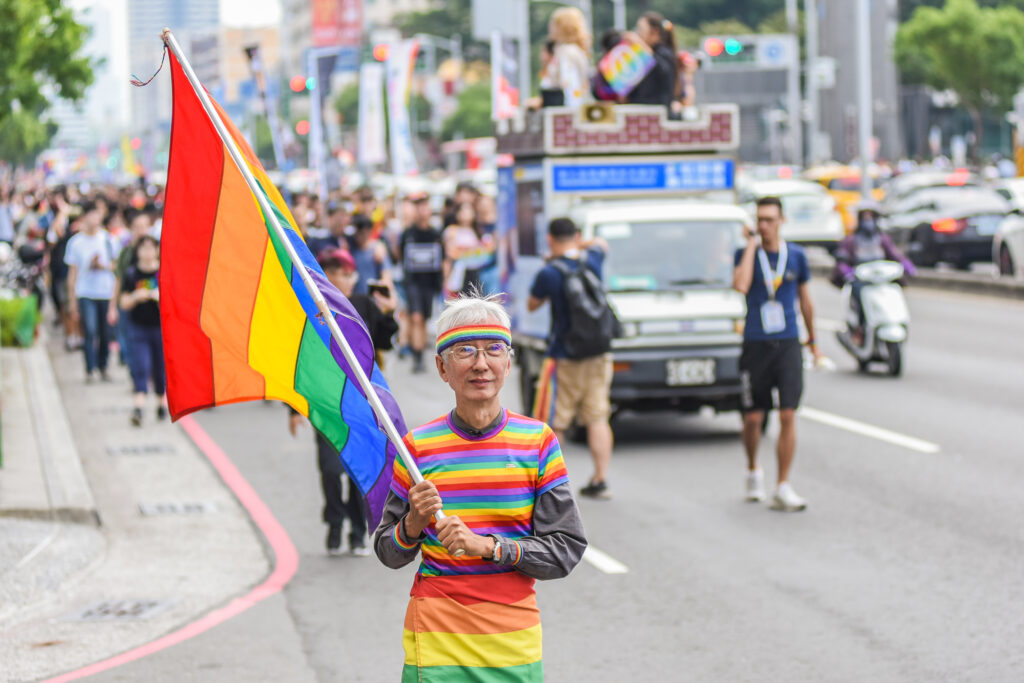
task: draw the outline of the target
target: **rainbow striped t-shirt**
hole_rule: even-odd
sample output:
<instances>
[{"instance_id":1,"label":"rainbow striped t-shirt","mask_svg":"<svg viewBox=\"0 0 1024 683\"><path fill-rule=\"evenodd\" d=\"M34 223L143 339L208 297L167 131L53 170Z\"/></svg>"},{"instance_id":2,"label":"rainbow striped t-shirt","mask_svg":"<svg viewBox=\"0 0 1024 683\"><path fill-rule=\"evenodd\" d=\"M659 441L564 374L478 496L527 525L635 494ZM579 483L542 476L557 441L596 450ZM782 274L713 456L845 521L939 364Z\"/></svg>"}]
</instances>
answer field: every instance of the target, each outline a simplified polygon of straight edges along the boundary
<instances>
[{"instance_id":1,"label":"rainbow striped t-shirt","mask_svg":"<svg viewBox=\"0 0 1024 683\"><path fill-rule=\"evenodd\" d=\"M560 448L552 430L542 422L503 410L503 416L496 427L479 437L470 436L457 428L448 414L409 432L404 440L425 479L434 482L441 496L445 513L459 516L474 533L484 535L492 534L513 540L533 534L532 520L534 503L538 496L569 480ZM449 554L438 540L432 524L425 530L419 574L429 576L500 573L514 571L514 565L498 565L485 558L464 556L457 558ZM407 502L411 480L401 458L395 458L392 492Z\"/></svg>"}]
</instances>

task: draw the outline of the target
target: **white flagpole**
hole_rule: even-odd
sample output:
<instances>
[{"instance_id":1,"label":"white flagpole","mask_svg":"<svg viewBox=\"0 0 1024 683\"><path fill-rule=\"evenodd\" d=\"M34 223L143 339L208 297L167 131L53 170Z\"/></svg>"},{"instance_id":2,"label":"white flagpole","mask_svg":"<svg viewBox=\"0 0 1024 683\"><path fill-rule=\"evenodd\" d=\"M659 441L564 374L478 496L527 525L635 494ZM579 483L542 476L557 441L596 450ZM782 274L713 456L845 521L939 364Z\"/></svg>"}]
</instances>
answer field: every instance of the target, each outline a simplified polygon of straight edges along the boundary
<instances>
[{"instance_id":1,"label":"white flagpole","mask_svg":"<svg viewBox=\"0 0 1024 683\"><path fill-rule=\"evenodd\" d=\"M178 44L170 29L164 29L161 36L165 44L177 58L202 105L226 147L232 159L259 203L260 207L279 240L284 246L303 282L350 367L385 432L405 464L414 483L423 482L423 477L371 383L360 366L347 340L341 331L325 299L307 271L301 264L300 258L259 185L246 164L242 155ZM447 516L439 510L434 517L439 520ZM458 550L453 555L462 555L464 551Z\"/></svg>"}]
</instances>

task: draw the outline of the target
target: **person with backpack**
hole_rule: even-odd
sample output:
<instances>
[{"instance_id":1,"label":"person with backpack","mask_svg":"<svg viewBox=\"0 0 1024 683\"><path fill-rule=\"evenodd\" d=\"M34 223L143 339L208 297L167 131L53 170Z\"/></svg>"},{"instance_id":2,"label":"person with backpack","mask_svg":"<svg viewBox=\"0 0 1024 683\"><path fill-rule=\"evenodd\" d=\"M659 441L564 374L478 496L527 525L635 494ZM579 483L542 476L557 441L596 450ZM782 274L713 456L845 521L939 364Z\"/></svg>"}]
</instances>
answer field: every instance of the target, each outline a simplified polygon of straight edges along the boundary
<instances>
[{"instance_id":1,"label":"person with backpack","mask_svg":"<svg viewBox=\"0 0 1024 683\"><path fill-rule=\"evenodd\" d=\"M548 236L551 258L533 281L527 306L530 311L538 310L546 301L551 303L551 333L548 354L555 362L556 391L554 417L551 426L561 442L574 419L587 429L587 440L594 466L593 476L579 492L584 496L603 499L611 498L607 480L613 445L613 436L610 426L610 391L612 376L611 341L617 335L618 322L606 299L602 281L602 268L609 246L600 237L584 243L579 229L570 218L556 218L549 223Z\"/></svg>"}]
</instances>

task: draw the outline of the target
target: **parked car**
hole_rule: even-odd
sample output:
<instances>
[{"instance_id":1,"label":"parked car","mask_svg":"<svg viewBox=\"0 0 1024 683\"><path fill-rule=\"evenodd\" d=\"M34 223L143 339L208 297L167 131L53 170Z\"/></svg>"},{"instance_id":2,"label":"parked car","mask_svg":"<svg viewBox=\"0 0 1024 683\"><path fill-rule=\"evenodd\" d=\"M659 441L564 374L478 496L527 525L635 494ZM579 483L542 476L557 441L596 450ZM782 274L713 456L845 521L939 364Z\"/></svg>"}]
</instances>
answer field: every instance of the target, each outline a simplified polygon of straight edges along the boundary
<instances>
[{"instance_id":1,"label":"parked car","mask_svg":"<svg viewBox=\"0 0 1024 683\"><path fill-rule=\"evenodd\" d=\"M1013 211L1017 213L1001 223L994 236L992 248L992 257L1001 275L1024 279L1024 217L1020 216L1021 209L1015 207Z\"/></svg>"},{"instance_id":2,"label":"parked car","mask_svg":"<svg viewBox=\"0 0 1024 683\"><path fill-rule=\"evenodd\" d=\"M1005 199L990 187L940 186L915 191L893 206L885 218L884 227L915 264L930 267L941 261L951 263L957 268L966 269L974 262L987 262L992 260L993 238L1005 220L1016 217Z\"/></svg>"},{"instance_id":3,"label":"parked car","mask_svg":"<svg viewBox=\"0 0 1024 683\"><path fill-rule=\"evenodd\" d=\"M786 240L808 246L821 246L832 252L845 235L843 220L837 209L836 201L825 188L818 183L794 179L790 180L766 180L747 183L739 188L739 202L753 217L756 213L756 199L766 196L778 196L782 202L785 221L781 229L781 235Z\"/></svg>"},{"instance_id":4,"label":"parked car","mask_svg":"<svg viewBox=\"0 0 1024 683\"><path fill-rule=\"evenodd\" d=\"M1000 180L993 184L993 188L1010 203L1012 207L1024 211L1024 178L1019 177Z\"/></svg>"}]
</instances>

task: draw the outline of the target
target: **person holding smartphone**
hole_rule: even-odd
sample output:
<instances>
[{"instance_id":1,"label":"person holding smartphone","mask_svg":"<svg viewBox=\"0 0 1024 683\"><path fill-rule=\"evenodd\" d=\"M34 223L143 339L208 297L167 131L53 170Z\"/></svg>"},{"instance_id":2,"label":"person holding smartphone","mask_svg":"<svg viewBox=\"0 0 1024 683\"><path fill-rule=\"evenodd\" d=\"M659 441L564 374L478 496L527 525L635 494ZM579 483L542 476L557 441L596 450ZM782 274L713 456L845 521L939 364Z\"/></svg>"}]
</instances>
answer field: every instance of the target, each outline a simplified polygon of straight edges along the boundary
<instances>
[{"instance_id":1,"label":"person holding smartphone","mask_svg":"<svg viewBox=\"0 0 1024 683\"><path fill-rule=\"evenodd\" d=\"M787 511L805 510L807 501L795 493L788 480L796 446L795 416L803 390L803 362L797 319L797 303L803 317L809 338L807 343L817 362L823 359L814 341L813 306L808 285L810 272L806 254L801 247L781 239L780 228L784 220L781 200L777 197L761 197L756 204L757 230L746 229L747 246L736 251L733 287L746 296L747 312L740 365L742 389L743 440L748 462L746 500L759 503L765 499L763 470L758 467L757 454L766 414L773 408L772 389L778 389L779 401L780 433L777 445L778 481L771 505L772 509Z\"/></svg>"}]
</instances>

